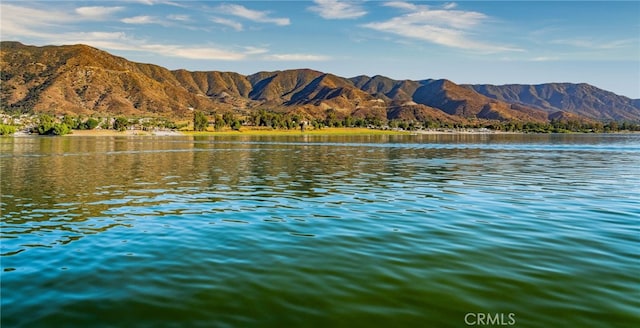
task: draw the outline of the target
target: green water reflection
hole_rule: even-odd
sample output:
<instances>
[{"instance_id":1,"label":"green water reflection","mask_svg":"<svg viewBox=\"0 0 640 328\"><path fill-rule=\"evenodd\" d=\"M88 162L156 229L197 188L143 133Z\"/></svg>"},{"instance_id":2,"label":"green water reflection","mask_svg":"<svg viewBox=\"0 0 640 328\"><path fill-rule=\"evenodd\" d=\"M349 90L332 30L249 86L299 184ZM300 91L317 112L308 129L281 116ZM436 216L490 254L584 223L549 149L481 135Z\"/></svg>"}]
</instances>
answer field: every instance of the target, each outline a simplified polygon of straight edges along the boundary
<instances>
[{"instance_id":1,"label":"green water reflection","mask_svg":"<svg viewBox=\"0 0 640 328\"><path fill-rule=\"evenodd\" d=\"M640 321L638 246L640 242L640 137L633 135L428 135L423 136L281 137L26 137L0 138L2 223L0 229L2 327L170 326L271 327L294 326L420 326L455 327L468 326L464 318L467 313L514 314L516 327L636 327Z\"/></svg>"}]
</instances>

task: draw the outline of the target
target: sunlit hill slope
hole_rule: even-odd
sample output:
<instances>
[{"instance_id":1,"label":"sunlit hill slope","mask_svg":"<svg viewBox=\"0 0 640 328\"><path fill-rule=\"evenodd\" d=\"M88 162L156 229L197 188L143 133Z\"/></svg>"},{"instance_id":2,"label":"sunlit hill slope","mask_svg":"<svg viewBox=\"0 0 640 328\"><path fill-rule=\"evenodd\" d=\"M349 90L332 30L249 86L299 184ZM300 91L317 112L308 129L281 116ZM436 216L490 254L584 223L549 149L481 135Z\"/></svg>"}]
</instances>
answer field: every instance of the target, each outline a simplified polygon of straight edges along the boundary
<instances>
[{"instance_id":1,"label":"sunlit hill slope","mask_svg":"<svg viewBox=\"0 0 640 328\"><path fill-rule=\"evenodd\" d=\"M381 76L361 76L347 78L308 69L296 69L283 71L261 72L246 76L234 72L171 70L155 65L136 63L85 45L53 46L36 47L24 45L18 42L1 42L0 47L0 66L2 85L0 103L2 111L14 113L64 113L83 114L188 117L194 109L220 113L229 112L247 113L262 109L284 112L294 112L313 117L322 117L329 110L344 116L413 120L461 121L479 119L507 121L544 122L555 119L640 121L640 102L585 84L508 85L504 86L478 85L460 85L448 80L395 80Z\"/></svg>"}]
</instances>

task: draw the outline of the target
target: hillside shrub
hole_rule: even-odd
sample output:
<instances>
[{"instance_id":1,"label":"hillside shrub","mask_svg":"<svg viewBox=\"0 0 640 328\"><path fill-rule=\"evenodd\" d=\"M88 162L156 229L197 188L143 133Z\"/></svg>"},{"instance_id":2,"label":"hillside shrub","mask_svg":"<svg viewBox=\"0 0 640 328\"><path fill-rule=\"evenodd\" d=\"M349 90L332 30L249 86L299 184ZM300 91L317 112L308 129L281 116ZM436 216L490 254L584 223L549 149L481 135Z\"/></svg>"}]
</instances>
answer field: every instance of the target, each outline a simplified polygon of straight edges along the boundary
<instances>
[{"instance_id":1,"label":"hillside shrub","mask_svg":"<svg viewBox=\"0 0 640 328\"><path fill-rule=\"evenodd\" d=\"M16 127L11 125L1 124L0 125L0 135L8 135L12 134L16 132Z\"/></svg>"},{"instance_id":2,"label":"hillside shrub","mask_svg":"<svg viewBox=\"0 0 640 328\"><path fill-rule=\"evenodd\" d=\"M194 130L197 131L205 131L208 125L208 120L206 116L203 112L194 112Z\"/></svg>"},{"instance_id":3,"label":"hillside shrub","mask_svg":"<svg viewBox=\"0 0 640 328\"><path fill-rule=\"evenodd\" d=\"M44 114L39 117L39 123L37 127L36 128L36 132L41 135L44 135L51 134L55 124L55 121L53 117L49 115Z\"/></svg>"},{"instance_id":4,"label":"hillside shrub","mask_svg":"<svg viewBox=\"0 0 640 328\"><path fill-rule=\"evenodd\" d=\"M54 124L53 128L50 134L57 135L65 135L71 132L71 129L67 124L63 123L58 123Z\"/></svg>"},{"instance_id":5,"label":"hillside shrub","mask_svg":"<svg viewBox=\"0 0 640 328\"><path fill-rule=\"evenodd\" d=\"M65 135L71 132L71 128L67 124L63 123L57 123L53 117L49 115L43 114L45 115L40 116L38 125L36 128L36 132L41 135Z\"/></svg>"},{"instance_id":6,"label":"hillside shrub","mask_svg":"<svg viewBox=\"0 0 640 328\"><path fill-rule=\"evenodd\" d=\"M124 131L128 128L129 124L129 122L126 118L122 117L117 117L119 118L116 118L113 124L113 128L118 131Z\"/></svg>"},{"instance_id":7,"label":"hillside shrub","mask_svg":"<svg viewBox=\"0 0 640 328\"><path fill-rule=\"evenodd\" d=\"M87 119L83 124L83 128L89 130L95 129L99 125L99 121L93 118L92 118Z\"/></svg>"}]
</instances>

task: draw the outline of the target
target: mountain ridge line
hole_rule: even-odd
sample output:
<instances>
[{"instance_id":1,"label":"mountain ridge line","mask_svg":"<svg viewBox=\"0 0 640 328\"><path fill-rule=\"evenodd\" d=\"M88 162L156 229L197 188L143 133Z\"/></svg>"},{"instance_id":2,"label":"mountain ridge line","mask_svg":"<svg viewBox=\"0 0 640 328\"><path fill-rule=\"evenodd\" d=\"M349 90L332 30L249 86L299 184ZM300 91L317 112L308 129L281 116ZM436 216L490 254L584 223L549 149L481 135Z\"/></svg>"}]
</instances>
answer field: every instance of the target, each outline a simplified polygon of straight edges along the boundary
<instances>
[{"instance_id":1,"label":"mountain ridge line","mask_svg":"<svg viewBox=\"0 0 640 328\"><path fill-rule=\"evenodd\" d=\"M0 46L0 68L3 87L0 99L2 111L17 113L67 113L80 114L189 116L191 111L249 113L262 109L284 112L291 112L310 117L322 117L333 111L339 116L376 117L387 120L448 121L491 120L541 123L559 119L569 119L581 121L627 121L640 122L640 99L630 99L585 83L508 84L502 85L480 84L457 84L447 79L397 80L380 75L360 75L348 78L307 68L273 71L262 71L247 75L234 72L172 70L153 64L134 62L87 45L41 46L28 46L16 41L1 41Z\"/></svg>"}]
</instances>

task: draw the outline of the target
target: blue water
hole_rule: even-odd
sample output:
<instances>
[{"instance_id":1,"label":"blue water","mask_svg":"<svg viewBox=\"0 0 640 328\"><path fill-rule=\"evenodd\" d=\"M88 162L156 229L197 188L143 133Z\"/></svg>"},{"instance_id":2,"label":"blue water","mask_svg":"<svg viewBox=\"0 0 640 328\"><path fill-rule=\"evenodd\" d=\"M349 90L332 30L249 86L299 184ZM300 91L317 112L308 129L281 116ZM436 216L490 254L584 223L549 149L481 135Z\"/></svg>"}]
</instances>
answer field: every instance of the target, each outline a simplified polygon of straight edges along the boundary
<instances>
[{"instance_id":1,"label":"blue water","mask_svg":"<svg viewBox=\"0 0 640 328\"><path fill-rule=\"evenodd\" d=\"M480 326L478 314L499 315L503 325L521 327L640 327L640 135L457 135L314 137L20 137L0 138L2 220L0 224L1 327L105 327L212 326L217 327L358 326L451 327Z\"/></svg>"}]
</instances>

